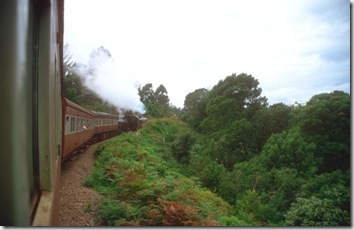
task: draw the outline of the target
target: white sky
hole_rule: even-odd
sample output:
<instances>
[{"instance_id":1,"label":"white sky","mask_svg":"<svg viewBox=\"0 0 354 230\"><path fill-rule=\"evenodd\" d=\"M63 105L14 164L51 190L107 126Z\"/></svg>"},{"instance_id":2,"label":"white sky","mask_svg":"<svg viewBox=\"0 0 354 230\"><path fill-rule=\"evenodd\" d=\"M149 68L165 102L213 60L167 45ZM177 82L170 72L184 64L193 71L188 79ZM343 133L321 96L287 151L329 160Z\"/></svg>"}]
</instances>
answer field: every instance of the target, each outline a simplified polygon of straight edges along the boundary
<instances>
[{"instance_id":1,"label":"white sky","mask_svg":"<svg viewBox=\"0 0 354 230\"><path fill-rule=\"evenodd\" d=\"M110 86L118 85L123 81L131 82L131 87L135 87L137 82L142 85L152 83L155 90L161 83L165 86L172 104L182 108L186 94L200 88L212 88L220 80L234 73L249 73L258 80L263 91L262 95L267 97L270 104L281 102L292 105L295 101L305 103L315 94L337 90L350 91L350 1L344 0L226 0L65 0L65 42L69 44L72 53L78 62L86 63L92 50L102 45L110 51L114 59L116 74Z\"/></svg>"}]
</instances>

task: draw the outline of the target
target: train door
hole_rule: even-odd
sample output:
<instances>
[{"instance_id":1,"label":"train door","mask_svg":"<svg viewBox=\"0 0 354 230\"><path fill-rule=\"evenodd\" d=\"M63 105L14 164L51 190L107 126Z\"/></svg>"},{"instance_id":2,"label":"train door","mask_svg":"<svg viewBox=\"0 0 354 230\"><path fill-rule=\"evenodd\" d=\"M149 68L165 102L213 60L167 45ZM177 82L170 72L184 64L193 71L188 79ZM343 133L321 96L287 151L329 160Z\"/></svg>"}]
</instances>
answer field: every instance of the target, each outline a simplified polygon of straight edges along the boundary
<instances>
[{"instance_id":1,"label":"train door","mask_svg":"<svg viewBox=\"0 0 354 230\"><path fill-rule=\"evenodd\" d=\"M0 136L1 142L0 166L1 170L0 177L0 210L1 216L0 221L0 225L11 226L9 225L23 226L27 226L31 224L40 195L39 184L38 157L38 128L36 125L38 118L38 48L38 44L39 20L36 5L33 1L29 0L25 1L18 0L8 1L1 1L0 12L0 28L3 35L0 40L1 48L1 62L3 65L0 69L1 80L0 85L3 87L0 91L0 95L2 103L0 116L1 124L1 131Z\"/></svg>"},{"instance_id":2,"label":"train door","mask_svg":"<svg viewBox=\"0 0 354 230\"><path fill-rule=\"evenodd\" d=\"M58 8L63 9L63 4L61 0L56 1L42 0L2 0L0 4L0 28L3 36L0 36L0 86L1 110L0 114L1 128L0 137L1 143L0 166L1 170L0 177L0 225L7 226L30 226L37 220L38 225L48 225L53 223L53 200L57 200L58 195L54 194L55 182L53 174L60 172L60 156L55 158L60 142L60 135L46 128L53 127L61 132L61 115L57 115L60 105L60 73L60 61L62 53L55 51L56 55L53 59L52 45L57 43L58 20ZM38 211L42 201L49 201L45 204L47 216L40 216ZM56 70L52 71L54 65L58 66ZM57 87L54 91L52 87Z\"/></svg>"}]
</instances>

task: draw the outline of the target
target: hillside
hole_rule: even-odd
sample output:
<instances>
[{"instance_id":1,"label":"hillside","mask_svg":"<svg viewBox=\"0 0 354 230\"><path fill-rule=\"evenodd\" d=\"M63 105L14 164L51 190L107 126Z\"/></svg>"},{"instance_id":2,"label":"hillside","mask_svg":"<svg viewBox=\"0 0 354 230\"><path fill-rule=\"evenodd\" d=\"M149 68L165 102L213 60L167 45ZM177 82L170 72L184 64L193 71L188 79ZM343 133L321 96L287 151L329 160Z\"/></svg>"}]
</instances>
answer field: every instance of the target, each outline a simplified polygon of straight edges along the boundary
<instances>
[{"instance_id":1,"label":"hillside","mask_svg":"<svg viewBox=\"0 0 354 230\"><path fill-rule=\"evenodd\" d=\"M178 171L178 164L172 150L181 144L181 136L195 134L183 123L174 119L159 119L149 121L137 132L126 133L105 143L99 147L99 153L96 160L92 175L86 179L85 185L93 187L101 193L101 204L97 210L97 214L100 225L113 226L155 226L159 225L168 226L212 226L225 225L226 218L231 212L231 206L225 201L208 190L201 187L197 177L188 178Z\"/></svg>"}]
</instances>

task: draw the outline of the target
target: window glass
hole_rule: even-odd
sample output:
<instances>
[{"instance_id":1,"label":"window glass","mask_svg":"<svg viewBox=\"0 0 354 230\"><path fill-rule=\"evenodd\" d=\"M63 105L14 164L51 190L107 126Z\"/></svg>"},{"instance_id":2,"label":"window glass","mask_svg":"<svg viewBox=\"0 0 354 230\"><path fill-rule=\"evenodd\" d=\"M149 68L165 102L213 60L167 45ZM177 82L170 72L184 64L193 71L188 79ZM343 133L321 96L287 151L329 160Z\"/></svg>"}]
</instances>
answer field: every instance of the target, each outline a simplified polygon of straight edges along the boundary
<instances>
[{"instance_id":1,"label":"window glass","mask_svg":"<svg viewBox=\"0 0 354 230\"><path fill-rule=\"evenodd\" d=\"M70 117L70 132L74 132L75 130L75 118L74 117Z\"/></svg>"},{"instance_id":2,"label":"window glass","mask_svg":"<svg viewBox=\"0 0 354 230\"><path fill-rule=\"evenodd\" d=\"M65 119L64 123L65 121L65 133L64 131L65 135L69 133L70 133L71 129L70 131L71 127L71 123L70 116L68 115L66 115Z\"/></svg>"}]
</instances>

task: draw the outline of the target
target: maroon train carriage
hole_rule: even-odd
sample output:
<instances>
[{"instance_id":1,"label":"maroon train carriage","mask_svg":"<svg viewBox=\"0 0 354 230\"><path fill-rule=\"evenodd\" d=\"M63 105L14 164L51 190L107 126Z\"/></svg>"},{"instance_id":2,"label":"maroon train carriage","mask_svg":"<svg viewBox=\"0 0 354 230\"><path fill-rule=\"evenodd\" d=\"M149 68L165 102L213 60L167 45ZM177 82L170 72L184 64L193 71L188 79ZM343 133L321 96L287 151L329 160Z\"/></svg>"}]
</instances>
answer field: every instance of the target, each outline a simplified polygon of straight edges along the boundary
<instances>
[{"instance_id":1,"label":"maroon train carriage","mask_svg":"<svg viewBox=\"0 0 354 230\"><path fill-rule=\"evenodd\" d=\"M71 101L65 98L63 100L63 117L64 131L63 146L64 146L62 158L64 160L68 158L71 154L79 150L80 148L85 147L85 144L95 142L109 138L118 135L118 120L119 116L107 113L92 111L87 110Z\"/></svg>"},{"instance_id":2,"label":"maroon train carriage","mask_svg":"<svg viewBox=\"0 0 354 230\"><path fill-rule=\"evenodd\" d=\"M3 64L0 70L0 84L3 88L0 93L5 112L0 113L2 124L1 130L0 179L0 226L46 226L59 224L60 198L60 176L62 161L72 153L95 138L108 138L118 133L118 115L114 115L89 111L62 97L62 85L64 73L63 66L64 4L64 0L1 0L0 15L4 20L0 20L0 30L7 35L1 37L2 50L0 54Z\"/></svg>"},{"instance_id":3,"label":"maroon train carriage","mask_svg":"<svg viewBox=\"0 0 354 230\"><path fill-rule=\"evenodd\" d=\"M95 141L103 140L104 139L118 135L118 131L119 125L118 121L119 119L119 115L115 115L107 113L101 112L91 111L94 115L96 119L95 122L95 126L94 131L95 129L95 138L94 136Z\"/></svg>"},{"instance_id":4,"label":"maroon train carriage","mask_svg":"<svg viewBox=\"0 0 354 230\"><path fill-rule=\"evenodd\" d=\"M88 110L87 110L71 101L65 98L63 100L63 115L64 131L63 146L64 146L62 158L63 160L70 156L70 154L77 150L86 142L92 138L95 134L95 125L94 125L96 121L95 114Z\"/></svg>"}]
</instances>

